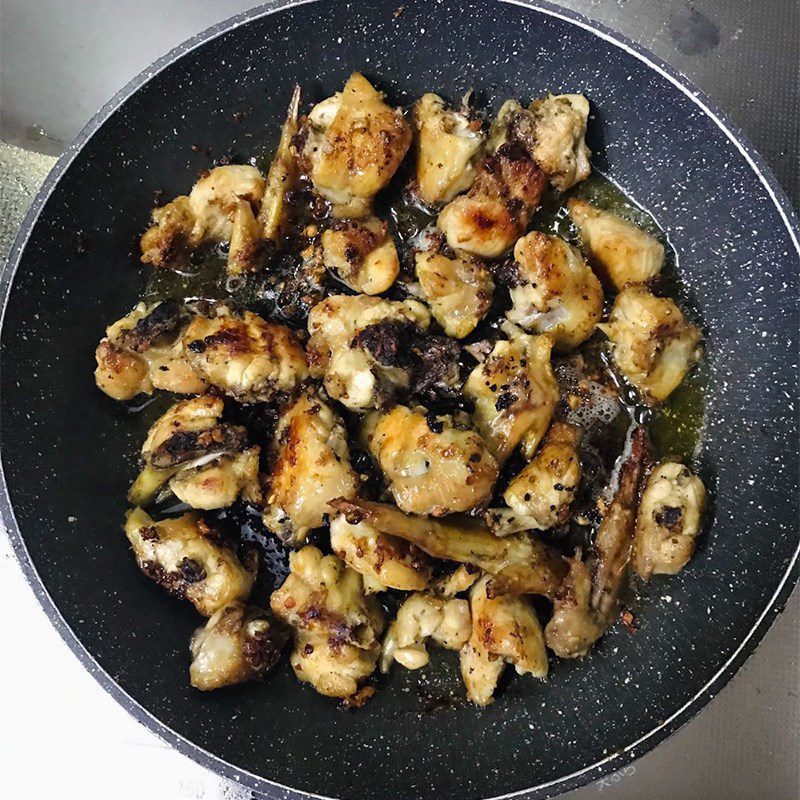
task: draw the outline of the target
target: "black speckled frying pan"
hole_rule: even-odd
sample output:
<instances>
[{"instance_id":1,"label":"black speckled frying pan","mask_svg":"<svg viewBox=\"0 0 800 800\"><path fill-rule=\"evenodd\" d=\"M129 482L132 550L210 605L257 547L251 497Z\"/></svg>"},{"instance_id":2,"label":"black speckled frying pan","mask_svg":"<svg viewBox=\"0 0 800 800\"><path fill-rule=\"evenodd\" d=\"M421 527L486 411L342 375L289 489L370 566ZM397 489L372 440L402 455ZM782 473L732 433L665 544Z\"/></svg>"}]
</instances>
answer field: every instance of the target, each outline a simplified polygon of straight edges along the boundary
<instances>
[{"instance_id":1,"label":"black speckled frying pan","mask_svg":"<svg viewBox=\"0 0 800 800\"><path fill-rule=\"evenodd\" d=\"M787 597L797 574L798 244L786 199L758 155L703 95L648 53L606 30L546 3L467 1L334 2L278 2L221 24L178 48L133 81L99 113L61 158L25 221L3 278L2 385L3 517L29 581L57 629L102 685L141 721L182 751L215 770L278 797L277 784L328 797L385 800L551 796L609 772L654 746L716 694L755 646ZM198 618L139 574L120 531L140 425L93 386L93 350L105 324L130 308L144 286L145 271L134 266L131 247L148 216L157 187L167 199L186 190L207 162L201 148L258 155L273 144L293 83L300 82L307 100L319 99L341 86L352 69L363 70L402 104L431 89L455 96L479 86L490 104L506 96L530 98L549 90L584 90L594 103L590 142L596 164L657 217L679 253L679 270L709 333L709 401L701 471L716 493L713 523L690 567L673 579L652 581L635 636L617 626L586 661L553 663L549 683L513 679L486 711L463 705L426 712L420 687L457 681L455 660L437 652L433 677L397 670L364 710L351 714L297 684L286 665L262 684L202 695L187 684L187 643Z\"/></svg>"}]
</instances>

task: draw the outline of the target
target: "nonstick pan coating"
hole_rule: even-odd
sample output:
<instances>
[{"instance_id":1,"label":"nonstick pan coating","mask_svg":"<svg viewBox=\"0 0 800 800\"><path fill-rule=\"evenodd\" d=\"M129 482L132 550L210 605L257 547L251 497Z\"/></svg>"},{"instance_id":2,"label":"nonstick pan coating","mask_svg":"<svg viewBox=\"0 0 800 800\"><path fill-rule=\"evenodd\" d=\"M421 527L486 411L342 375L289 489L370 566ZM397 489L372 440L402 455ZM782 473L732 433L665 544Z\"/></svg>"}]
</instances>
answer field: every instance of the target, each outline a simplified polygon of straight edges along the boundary
<instances>
[{"instance_id":1,"label":"nonstick pan coating","mask_svg":"<svg viewBox=\"0 0 800 800\"><path fill-rule=\"evenodd\" d=\"M530 797L548 797L609 772L650 748L692 715L732 676L782 606L796 577L798 252L786 199L758 157L703 96L649 54L577 16L548 5L469 1L335 2L277 3L222 24L169 54L114 98L65 153L37 199L15 245L5 278L0 399L5 521L28 579L57 628L106 689L150 728L193 758L257 789L279 784L328 797L388 800L487 798L530 790ZM94 348L106 324L133 306L147 278L132 254L158 188L166 199L187 191L212 154L264 155L274 143L294 82L301 83L305 101L318 100L339 88L352 70L361 69L401 104L433 89L455 99L472 86L494 108L506 95L528 99L549 91L584 90L593 103L590 141L595 164L655 215L680 253L679 271L708 336L709 404L700 472L715 494L712 523L692 563L676 578L652 580L633 635L618 625L584 662L553 662L549 683L512 679L488 710L439 702L450 687L458 692L456 660L437 652L435 669L423 675L397 670L362 711L349 713L297 683L286 664L262 684L202 695L189 687L187 646L198 617L138 573L120 529L142 423L96 390L91 376Z\"/></svg>"}]
</instances>

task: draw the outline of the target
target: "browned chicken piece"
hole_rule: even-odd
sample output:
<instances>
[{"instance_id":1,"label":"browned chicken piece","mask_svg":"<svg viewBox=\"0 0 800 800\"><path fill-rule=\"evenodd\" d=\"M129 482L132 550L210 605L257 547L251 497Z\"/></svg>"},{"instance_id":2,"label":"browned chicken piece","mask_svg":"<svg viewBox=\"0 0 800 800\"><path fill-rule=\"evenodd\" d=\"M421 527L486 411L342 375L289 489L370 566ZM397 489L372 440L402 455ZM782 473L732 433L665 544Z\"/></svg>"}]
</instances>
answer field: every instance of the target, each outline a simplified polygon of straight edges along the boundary
<instances>
[{"instance_id":1,"label":"browned chicken piece","mask_svg":"<svg viewBox=\"0 0 800 800\"><path fill-rule=\"evenodd\" d=\"M270 613L254 606L235 604L219 609L204 626L198 627L192 638L190 646L192 660L189 672L192 686L203 691L207 691L260 679L276 665L289 638L289 629L283 625Z\"/></svg>"},{"instance_id":2,"label":"browned chicken piece","mask_svg":"<svg viewBox=\"0 0 800 800\"><path fill-rule=\"evenodd\" d=\"M473 565L491 574L489 591L495 594L539 594L552 597L566 572L566 567L560 557L540 540L527 533L513 534L503 538L494 537L480 519L454 517L445 521L405 514L394 506L357 499L351 500L340 499L332 502L332 507L343 514L350 524L365 522L380 532L405 539L433 557Z\"/></svg>"},{"instance_id":3,"label":"browned chicken piece","mask_svg":"<svg viewBox=\"0 0 800 800\"><path fill-rule=\"evenodd\" d=\"M472 370L464 386L464 394L476 403L473 418L481 436L499 464L503 463L524 438L525 453L532 455L546 431L559 396L558 386L550 364L552 341L549 335L531 336L506 322L502 328L510 338L497 341L486 358Z\"/></svg>"},{"instance_id":4,"label":"browned chicken piece","mask_svg":"<svg viewBox=\"0 0 800 800\"><path fill-rule=\"evenodd\" d=\"M503 496L508 508L489 509L485 516L487 524L494 535L503 536L525 530L543 530L563 525L568 521L569 509L580 482L581 470L577 449L580 437L579 429L567 423L557 421L552 423L543 444L533 459L510 483Z\"/></svg>"},{"instance_id":5,"label":"browned chicken piece","mask_svg":"<svg viewBox=\"0 0 800 800\"><path fill-rule=\"evenodd\" d=\"M431 413L420 407L412 409L399 404L387 412L373 412L364 419L362 431L369 450L388 482L389 489L399 509L413 514L439 516L472 509L489 500L498 476L497 464L478 433L453 416Z\"/></svg>"},{"instance_id":6,"label":"browned chicken piece","mask_svg":"<svg viewBox=\"0 0 800 800\"><path fill-rule=\"evenodd\" d=\"M350 464L345 427L340 418L314 389L308 388L288 407L283 410L276 429L269 455L270 464L265 494L264 525L286 543L297 544L304 542L309 530L321 526L326 515L331 513L328 502L340 497L355 498L359 485L358 479Z\"/></svg>"},{"instance_id":7,"label":"browned chicken piece","mask_svg":"<svg viewBox=\"0 0 800 800\"><path fill-rule=\"evenodd\" d=\"M603 292L600 283L577 249L559 237L533 232L518 240L514 248L513 281L509 291L513 307L507 312L508 319L528 331L540 334L551 333L557 350L566 351L573 349L591 336L602 316Z\"/></svg>"},{"instance_id":8,"label":"browned chicken piece","mask_svg":"<svg viewBox=\"0 0 800 800\"><path fill-rule=\"evenodd\" d=\"M394 661L411 670L419 669L430 663L426 645L428 638L446 649L459 651L469 638L471 631L469 603L463 599L449 599L416 592L406 599L399 609L384 638L381 655L381 672L387 672Z\"/></svg>"},{"instance_id":9,"label":"browned chicken piece","mask_svg":"<svg viewBox=\"0 0 800 800\"><path fill-rule=\"evenodd\" d=\"M257 559L248 560L247 566L241 562L234 550L194 511L178 517L155 522L143 509L136 507L126 514L125 533L131 544L138 565L142 572L172 594L190 601L200 614L209 617L225 606L246 602L251 592L257 568Z\"/></svg>"},{"instance_id":10,"label":"browned chicken piece","mask_svg":"<svg viewBox=\"0 0 800 800\"><path fill-rule=\"evenodd\" d=\"M271 595L270 604L272 611L295 630L295 643L290 660L298 680L309 683L320 693L327 696L344 698L353 695L366 678L374 671L380 651L379 637L384 627L383 615L376 598L364 595L361 576L333 555L325 556L315 547L307 546L290 555L290 573L283 585Z\"/></svg>"},{"instance_id":11,"label":"browned chicken piece","mask_svg":"<svg viewBox=\"0 0 800 800\"><path fill-rule=\"evenodd\" d=\"M152 212L152 226L145 231L141 238L140 245L142 262L158 268L168 268L185 265L188 254L202 243L202 234L199 230L195 233L195 217L190 205L188 196L181 195L162 207L154 208Z\"/></svg>"},{"instance_id":12,"label":"browned chicken piece","mask_svg":"<svg viewBox=\"0 0 800 800\"><path fill-rule=\"evenodd\" d=\"M479 119L470 119L467 115L448 108L441 96L426 92L414 106L413 113L414 126L416 130L416 180L415 193L422 202L433 206L451 201L457 195L469 189L475 177L475 163L479 156L485 138Z\"/></svg>"},{"instance_id":13,"label":"browned chicken piece","mask_svg":"<svg viewBox=\"0 0 800 800\"><path fill-rule=\"evenodd\" d=\"M362 220L338 221L322 234L321 240L323 263L347 286L357 292L368 295L377 295L390 288L399 273L399 258L387 224L376 217L369 217Z\"/></svg>"},{"instance_id":14,"label":"browned chicken piece","mask_svg":"<svg viewBox=\"0 0 800 800\"><path fill-rule=\"evenodd\" d=\"M484 577L473 586L470 595L470 606L472 621L472 630L469 640L461 650L460 656L462 677L466 686L468 699L481 707L491 703L499 678L506 663L512 664L519 675L530 674L537 678L546 679L548 672L548 660L541 626L534 610L526 598L503 595L492 595L489 589L488 577Z\"/></svg>"},{"instance_id":15,"label":"browned chicken piece","mask_svg":"<svg viewBox=\"0 0 800 800\"><path fill-rule=\"evenodd\" d=\"M677 305L671 299L653 296L644 286L634 285L626 288L617 296L608 322L597 326L610 340L613 359L623 376L640 391L643 400L649 404L655 404L666 399L680 384L692 366L700 359L702 334L697 327L687 322Z\"/></svg>"},{"instance_id":16,"label":"browned chicken piece","mask_svg":"<svg viewBox=\"0 0 800 800\"><path fill-rule=\"evenodd\" d=\"M662 269L664 258L664 247L656 238L632 223L610 212L596 208L589 203L572 197L567 203L569 212L579 231L583 247L590 261L613 286L621 290L629 283L643 283L658 275Z\"/></svg>"},{"instance_id":17,"label":"browned chicken piece","mask_svg":"<svg viewBox=\"0 0 800 800\"><path fill-rule=\"evenodd\" d=\"M260 269L265 252L265 242L262 236L262 228L255 215L249 202L238 199L234 215L226 267L227 275L237 276Z\"/></svg>"},{"instance_id":18,"label":"browned chicken piece","mask_svg":"<svg viewBox=\"0 0 800 800\"><path fill-rule=\"evenodd\" d=\"M646 581L654 574L676 574L683 568L694 553L696 538L700 532L706 494L703 482L684 465L675 461L667 461L658 465L649 476L642 495L637 518L633 557L634 570Z\"/></svg>"},{"instance_id":19,"label":"browned chicken piece","mask_svg":"<svg viewBox=\"0 0 800 800\"><path fill-rule=\"evenodd\" d=\"M400 110L389 107L379 92L359 72L353 72L341 92L316 105L311 111L302 131L301 164L310 177L318 193L333 204L334 216L349 218L364 216L369 213L374 195L387 185L402 161L411 142L411 132Z\"/></svg>"},{"instance_id":20,"label":"browned chicken piece","mask_svg":"<svg viewBox=\"0 0 800 800\"><path fill-rule=\"evenodd\" d=\"M466 591L478 580L482 574L479 568L468 564L460 564L456 569L451 572L433 580L429 585L429 591L433 594L440 597L452 597L458 594Z\"/></svg>"},{"instance_id":21,"label":"browned chicken piece","mask_svg":"<svg viewBox=\"0 0 800 800\"><path fill-rule=\"evenodd\" d=\"M222 306L214 318L197 316L187 328L183 337L186 358L198 374L226 394L241 402L267 402L279 393L294 393L308 376L306 356L302 346L292 331L285 326L268 322L246 310L240 319Z\"/></svg>"},{"instance_id":22,"label":"browned chicken piece","mask_svg":"<svg viewBox=\"0 0 800 800\"><path fill-rule=\"evenodd\" d=\"M129 400L141 393L152 394L156 388L180 394L194 394L203 392L207 386L206 380L194 370L185 358L181 337L192 316L181 304L171 299L148 306L141 302L130 314L108 327L96 350L97 367L95 371L96 384L104 393L117 400Z\"/></svg>"}]
</instances>

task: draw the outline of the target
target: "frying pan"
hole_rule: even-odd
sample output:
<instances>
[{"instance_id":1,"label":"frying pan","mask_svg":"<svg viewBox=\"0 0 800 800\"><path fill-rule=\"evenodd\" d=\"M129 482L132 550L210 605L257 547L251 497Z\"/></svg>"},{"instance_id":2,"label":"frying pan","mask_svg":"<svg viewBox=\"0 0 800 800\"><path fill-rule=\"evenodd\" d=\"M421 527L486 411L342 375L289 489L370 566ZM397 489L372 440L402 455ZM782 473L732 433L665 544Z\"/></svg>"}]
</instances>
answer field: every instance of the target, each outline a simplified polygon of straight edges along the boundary
<instances>
[{"instance_id":1,"label":"frying pan","mask_svg":"<svg viewBox=\"0 0 800 800\"><path fill-rule=\"evenodd\" d=\"M788 202L759 157L709 100L653 56L600 26L549 4L451 0L386 2L277 2L232 19L185 43L139 76L103 109L64 154L33 204L12 251L4 285L0 397L4 520L28 580L56 628L100 683L137 718L176 748L216 771L271 794L280 785L327 797L385 800L421 798L549 797L610 772L654 746L706 703L743 663L785 601L797 576L797 415L798 247ZM133 416L94 389L92 352L105 324L127 312L143 289L147 272L136 265L132 245L147 219L156 188L167 198L186 191L211 154L260 155L272 146L294 82L301 83L306 101L318 100L340 87L352 69L364 70L399 104L435 89L456 98L473 85L494 108L506 96L530 98L552 91L584 90L594 105L589 137L595 164L655 215L678 251L680 276L707 331L709 384L701 473L714 492L713 519L694 560L678 577L652 580L637 612L640 628L634 635L617 625L586 660L553 662L549 683L513 679L485 711L442 699L459 693L456 661L443 652L423 675L396 669L367 707L354 714L298 685L286 664L262 684L202 695L189 687L187 643L198 617L138 573L119 528L147 411Z\"/></svg>"}]
</instances>

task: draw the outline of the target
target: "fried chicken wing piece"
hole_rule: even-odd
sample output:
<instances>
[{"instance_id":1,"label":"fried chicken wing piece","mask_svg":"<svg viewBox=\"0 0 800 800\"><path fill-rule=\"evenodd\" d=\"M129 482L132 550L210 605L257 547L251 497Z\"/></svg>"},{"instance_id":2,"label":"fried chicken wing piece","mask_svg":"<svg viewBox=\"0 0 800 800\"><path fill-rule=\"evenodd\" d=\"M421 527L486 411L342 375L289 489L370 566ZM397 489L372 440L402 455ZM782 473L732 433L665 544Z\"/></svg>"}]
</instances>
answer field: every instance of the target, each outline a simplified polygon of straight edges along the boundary
<instances>
[{"instance_id":1,"label":"fried chicken wing piece","mask_svg":"<svg viewBox=\"0 0 800 800\"><path fill-rule=\"evenodd\" d=\"M700 359L702 334L698 328L687 321L672 299L653 296L644 286L634 285L626 288L617 296L608 322L597 326L610 340L612 357L625 378L639 390L645 402L652 405L665 400L680 384L690 369Z\"/></svg>"},{"instance_id":2,"label":"fried chicken wing piece","mask_svg":"<svg viewBox=\"0 0 800 800\"><path fill-rule=\"evenodd\" d=\"M632 223L610 212L596 208L586 201L571 197L567 204L569 212L579 231L583 247L590 261L619 291L629 283L643 283L658 275L662 268L664 259L664 247L657 239Z\"/></svg>"},{"instance_id":3,"label":"fried chicken wing piece","mask_svg":"<svg viewBox=\"0 0 800 800\"><path fill-rule=\"evenodd\" d=\"M364 419L362 432L370 452L388 481L389 489L399 509L413 514L439 516L461 511L467 511L489 500L498 476L497 464L478 433L451 415L429 413L423 407L411 409L401 404L386 412L373 412Z\"/></svg>"},{"instance_id":4,"label":"fried chicken wing piece","mask_svg":"<svg viewBox=\"0 0 800 800\"><path fill-rule=\"evenodd\" d=\"M378 531L407 540L435 558L460 562L481 568L492 576L488 590L494 594L539 594L552 597L566 572L566 566L553 550L530 534L520 533L501 538L493 536L481 520L455 517L445 521L405 514L394 506L357 499L352 500L338 499L330 504L352 524L366 522Z\"/></svg>"},{"instance_id":5,"label":"fried chicken wing piece","mask_svg":"<svg viewBox=\"0 0 800 800\"><path fill-rule=\"evenodd\" d=\"M237 276L256 271L261 268L265 251L265 243L262 237L262 229L248 201L238 199L233 218L226 268L227 274L231 276Z\"/></svg>"},{"instance_id":6,"label":"fried chicken wing piece","mask_svg":"<svg viewBox=\"0 0 800 800\"><path fill-rule=\"evenodd\" d=\"M308 388L290 405L282 411L269 454L270 466L266 481L265 504L263 519L265 526L283 541L292 544L300 544L304 542L309 530L321 526L326 515L331 513L329 501L342 497L356 497L359 485L358 479L351 466L345 428L340 418L313 388Z\"/></svg>"},{"instance_id":7,"label":"fried chicken wing piece","mask_svg":"<svg viewBox=\"0 0 800 800\"><path fill-rule=\"evenodd\" d=\"M633 558L633 566L639 576L647 580L654 574L677 574L686 564L694 552L696 538L700 532L706 494L703 482L684 465L676 461L665 461L657 466L648 477L641 499L636 524Z\"/></svg>"},{"instance_id":8,"label":"fried chicken wing piece","mask_svg":"<svg viewBox=\"0 0 800 800\"><path fill-rule=\"evenodd\" d=\"M256 607L238 604L226 606L215 612L205 625L197 628L191 640L190 649L192 661L189 669L191 685L199 690L207 691L260 679L276 665L289 638L289 629L278 621L271 613Z\"/></svg>"},{"instance_id":9,"label":"fried chicken wing piece","mask_svg":"<svg viewBox=\"0 0 800 800\"><path fill-rule=\"evenodd\" d=\"M507 313L508 319L531 333L551 333L557 350L567 351L575 348L592 335L602 315L603 293L600 283L577 249L559 237L536 232L532 232L517 241L514 250L514 279L510 291L512 307Z\"/></svg>"},{"instance_id":10,"label":"fried chicken wing piece","mask_svg":"<svg viewBox=\"0 0 800 800\"><path fill-rule=\"evenodd\" d=\"M125 533L131 544L138 565L142 572L172 594L190 601L200 614L209 617L225 606L245 602L250 595L257 567L257 561L242 563L233 549L194 512L156 522L140 507L128 511L126 518Z\"/></svg>"}]
</instances>

